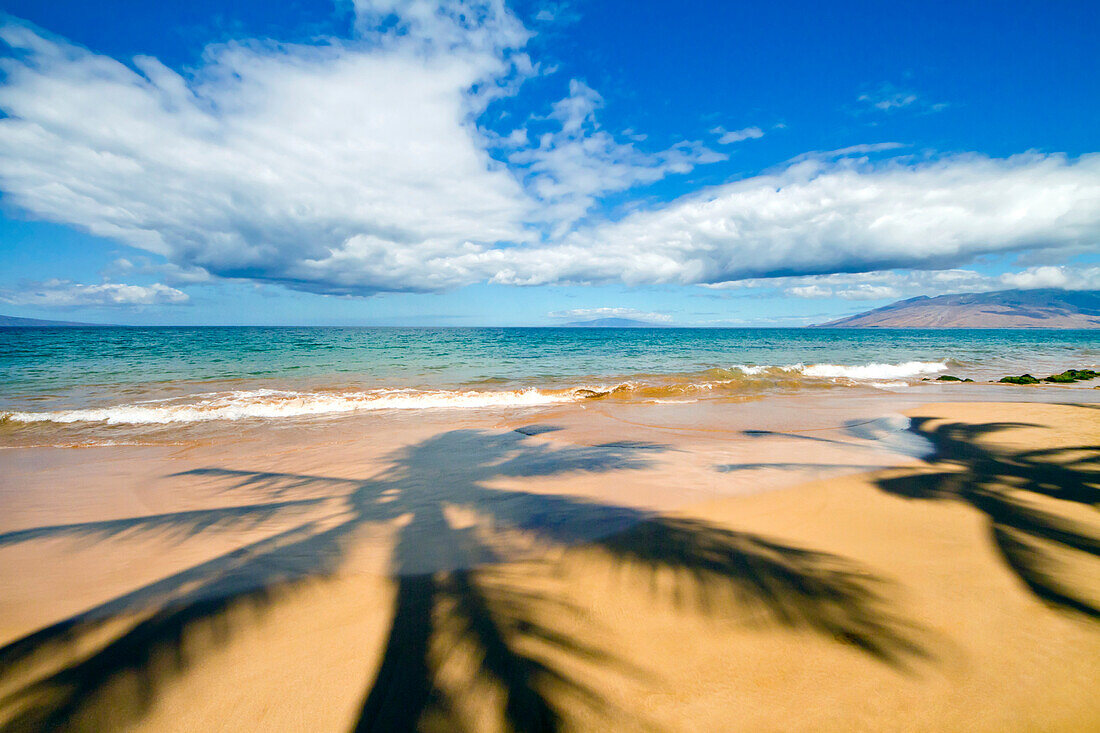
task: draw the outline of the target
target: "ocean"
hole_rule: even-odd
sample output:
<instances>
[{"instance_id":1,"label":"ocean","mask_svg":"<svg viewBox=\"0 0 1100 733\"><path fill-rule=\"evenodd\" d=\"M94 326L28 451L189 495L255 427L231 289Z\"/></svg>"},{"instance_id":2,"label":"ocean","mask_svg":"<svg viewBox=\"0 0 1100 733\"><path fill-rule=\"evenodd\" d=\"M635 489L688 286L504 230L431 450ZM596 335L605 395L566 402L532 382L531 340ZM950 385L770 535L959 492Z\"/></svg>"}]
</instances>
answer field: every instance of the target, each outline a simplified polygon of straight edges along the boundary
<instances>
[{"instance_id":1,"label":"ocean","mask_svg":"<svg viewBox=\"0 0 1100 733\"><path fill-rule=\"evenodd\" d=\"M592 399L683 401L742 398L749 395L843 387L899 390L946 373L982 381L1027 371L1041 375L1073 367L1095 367L1100 361L1100 331L1027 330L704 329L216 327L194 328L102 328L0 329L0 424L11 428L32 423L129 425L325 417L381 410L521 408Z\"/></svg>"}]
</instances>

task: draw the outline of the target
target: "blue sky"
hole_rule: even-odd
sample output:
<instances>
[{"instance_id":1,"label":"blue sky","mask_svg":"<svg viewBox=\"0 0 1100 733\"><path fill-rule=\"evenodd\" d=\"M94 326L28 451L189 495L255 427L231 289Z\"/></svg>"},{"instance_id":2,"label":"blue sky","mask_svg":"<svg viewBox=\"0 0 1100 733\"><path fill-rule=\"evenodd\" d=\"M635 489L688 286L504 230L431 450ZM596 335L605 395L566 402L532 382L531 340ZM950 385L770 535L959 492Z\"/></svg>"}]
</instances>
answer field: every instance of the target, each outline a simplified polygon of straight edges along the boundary
<instances>
[{"instance_id":1,"label":"blue sky","mask_svg":"<svg viewBox=\"0 0 1100 733\"><path fill-rule=\"evenodd\" d=\"M49 3L7 0L0 90L0 312L12 315L125 323L542 325L614 315L685 325L802 325L920 294L1025 287L1100 288L1100 54L1095 53L1100 9L1096 2L757 3L500 3L495 0L294 2Z\"/></svg>"}]
</instances>

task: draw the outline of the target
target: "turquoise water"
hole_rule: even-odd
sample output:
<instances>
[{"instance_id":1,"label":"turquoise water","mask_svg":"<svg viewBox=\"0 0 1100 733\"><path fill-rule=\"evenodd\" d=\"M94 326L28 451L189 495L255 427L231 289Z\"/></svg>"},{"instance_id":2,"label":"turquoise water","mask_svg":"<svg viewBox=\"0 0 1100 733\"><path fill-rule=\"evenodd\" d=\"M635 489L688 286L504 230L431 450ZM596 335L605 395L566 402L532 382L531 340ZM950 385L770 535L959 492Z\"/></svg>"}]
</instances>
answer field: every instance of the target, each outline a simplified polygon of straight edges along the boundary
<instances>
[{"instance_id":1,"label":"turquoise water","mask_svg":"<svg viewBox=\"0 0 1100 733\"><path fill-rule=\"evenodd\" d=\"M515 404L540 404L535 392L549 400L576 396L569 390L605 390L624 383L647 386L650 397L704 390L749 388L756 381L787 385L798 378L889 385L947 372L981 380L1023 371L1046 372L1100 364L1100 331L723 329L577 329L555 328L462 329L332 328L118 328L0 329L0 408L10 420L15 414L124 406L160 400L173 409L190 405L227 417L243 415L230 409L251 401L263 403L272 417L297 413L283 402L296 400L302 412L326 412L320 403L302 406L301 400L339 397L339 410L355 410L368 403L373 407L439 406L456 395L465 397L454 405L477 407L511 391Z\"/></svg>"}]
</instances>

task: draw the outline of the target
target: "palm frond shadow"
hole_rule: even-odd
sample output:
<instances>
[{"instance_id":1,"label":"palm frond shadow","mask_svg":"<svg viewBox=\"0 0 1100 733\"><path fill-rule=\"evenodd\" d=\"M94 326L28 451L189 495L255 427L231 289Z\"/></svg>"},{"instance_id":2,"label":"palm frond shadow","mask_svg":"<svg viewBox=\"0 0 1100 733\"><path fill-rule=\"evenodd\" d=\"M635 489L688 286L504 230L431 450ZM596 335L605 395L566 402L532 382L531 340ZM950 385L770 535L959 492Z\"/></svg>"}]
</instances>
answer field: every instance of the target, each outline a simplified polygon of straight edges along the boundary
<instances>
[{"instance_id":1,"label":"palm frond shadow","mask_svg":"<svg viewBox=\"0 0 1100 733\"><path fill-rule=\"evenodd\" d=\"M726 613L736 605L752 608L759 619L827 635L894 665L922 654L914 629L893 616L883 598L881 581L843 559L692 521L671 519L626 507L558 495L491 488L496 479L630 471L651 466L662 446L628 442L589 446L555 446L524 433L459 430L442 433L393 454L389 470L366 480L216 468L187 472L189 479L219 481L225 489L271 500L205 512L185 512L96 523L42 527L0 536L0 542L15 543L42 537L108 537L121 532L164 531L199 533L210 527L260 523L275 515L284 520L305 507L333 509L325 518L307 517L278 533L127 593L0 647L0 724L0 733L20 730L106 728L141 719L162 688L190 667L201 650L187 640L200 631L222 642L235 631L241 608L261 613L296 585L337 572L364 529L372 526L396 528L390 571L395 587L391 626L378 671L354 724L356 730L456 729L456 690L439 682L442 637L469 649L477 661L469 682L489 682L499 690L501 723L519 732L560 730L566 698L603 714L612 708L599 694L550 662L550 651L639 674L590 644L558 633L543 617L555 600L492 582L493 566L523 555L509 551L508 532L522 532L546 546L593 546L638 569L671 569L677 577L677 597L695 599L692 606L703 613ZM486 519L475 527L457 528L447 516L457 508ZM112 622L125 630L96 646L87 641ZM309 499L284 499L291 491L311 494ZM501 535L490 542L485 531Z\"/></svg>"},{"instance_id":2,"label":"palm frond shadow","mask_svg":"<svg viewBox=\"0 0 1100 733\"><path fill-rule=\"evenodd\" d=\"M238 530L256 526L277 515L285 515L297 510L309 509L325 501L321 498L244 505L202 510L195 510L129 517L123 519L43 526L24 530L0 533L0 547L35 539L59 536L103 539L130 533L155 532L185 538L211 529L231 527Z\"/></svg>"},{"instance_id":3,"label":"palm frond shadow","mask_svg":"<svg viewBox=\"0 0 1100 733\"><path fill-rule=\"evenodd\" d=\"M714 613L730 607L742 609L759 623L770 623L795 629L810 630L855 647L898 668L908 668L911 661L929 656L920 641L922 630L891 612L888 600L889 584L849 561L828 553L794 547L754 534L734 531L696 520L673 518L654 518L600 543L623 562L647 570L651 578L663 568L673 572L677 580L671 590L674 602Z\"/></svg>"},{"instance_id":4,"label":"palm frond shadow","mask_svg":"<svg viewBox=\"0 0 1100 733\"><path fill-rule=\"evenodd\" d=\"M936 451L924 461L932 467L948 469L938 473L921 472L879 479L878 487L892 494L917 499L954 499L966 502L986 515L994 544L1007 565L1032 593L1052 606L1100 621L1100 598L1089 597L1058 558L1075 554L1080 561L1095 564L1100 556L1100 517L1093 515L1093 521L1080 519L1088 512L1073 511L1073 507L1095 509L1100 503L1100 445L1086 445L1053 449L1013 450L988 447L980 442L980 437L1014 428L1034 426L1017 423L989 423L985 424L943 423L936 426L930 418L912 418L911 430L931 441Z\"/></svg>"}]
</instances>

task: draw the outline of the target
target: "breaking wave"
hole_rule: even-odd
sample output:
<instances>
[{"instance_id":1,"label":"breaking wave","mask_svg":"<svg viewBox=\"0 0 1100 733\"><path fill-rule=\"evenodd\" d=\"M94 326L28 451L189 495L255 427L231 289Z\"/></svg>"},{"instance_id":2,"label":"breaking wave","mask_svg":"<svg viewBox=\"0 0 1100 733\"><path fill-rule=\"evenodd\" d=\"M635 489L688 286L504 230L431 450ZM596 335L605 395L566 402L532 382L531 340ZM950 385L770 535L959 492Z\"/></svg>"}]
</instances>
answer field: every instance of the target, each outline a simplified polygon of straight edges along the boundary
<instances>
[{"instance_id":1,"label":"breaking wave","mask_svg":"<svg viewBox=\"0 0 1100 733\"><path fill-rule=\"evenodd\" d=\"M910 362L895 364L871 364L852 366L825 364L775 366L761 365L735 365L727 369L716 368L690 374L670 375L646 375L612 385L589 385L555 389L530 388L507 390L465 389L376 389L340 392L304 392L269 389L240 390L204 393L182 398L142 401L120 405L37 412L27 411L0 412L0 420L12 423L97 423L111 425L146 425L335 415L380 410L524 408L591 400L639 400L665 404L690 402L708 398L737 398L773 389L799 389L817 386L860 385L882 388L906 387L910 379L947 370L948 362Z\"/></svg>"},{"instance_id":2,"label":"breaking wave","mask_svg":"<svg viewBox=\"0 0 1100 733\"><path fill-rule=\"evenodd\" d=\"M815 364L806 365L801 363L783 366L753 365L735 365L731 368L747 376L757 376L772 373L791 373L813 378L844 379L857 381L874 380L898 380L942 372L948 369L948 361L930 362L911 361L897 364L881 363L873 363L861 365Z\"/></svg>"},{"instance_id":3,"label":"breaking wave","mask_svg":"<svg viewBox=\"0 0 1100 733\"><path fill-rule=\"evenodd\" d=\"M425 409L436 408L481 408L543 405L574 400L573 396L545 392L533 389L510 391L475 391L371 390L363 392L330 393L300 392L261 389L196 395L199 399L184 403L164 401L154 401L100 408L64 410L49 412L14 412L3 414L6 419L24 423L49 421L57 423L98 422L109 424L162 424L257 418L284 418L302 416L315 416L373 410Z\"/></svg>"},{"instance_id":4,"label":"breaking wave","mask_svg":"<svg viewBox=\"0 0 1100 733\"><path fill-rule=\"evenodd\" d=\"M912 361L898 364L874 363L865 365L851 366L828 364L819 364L802 367L801 372L804 376L830 378L845 378L855 380L895 380L909 378L946 371L948 367L947 362L927 362Z\"/></svg>"}]
</instances>

